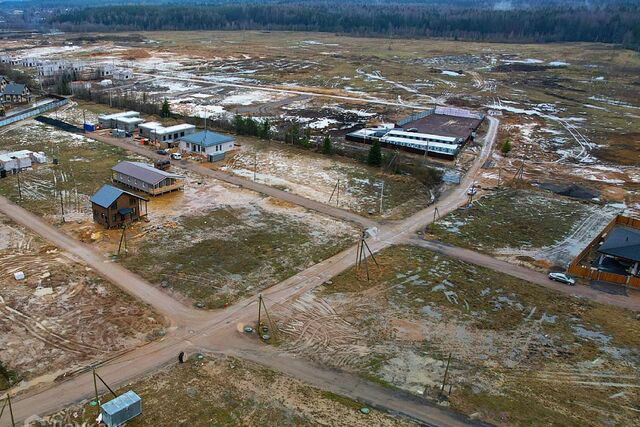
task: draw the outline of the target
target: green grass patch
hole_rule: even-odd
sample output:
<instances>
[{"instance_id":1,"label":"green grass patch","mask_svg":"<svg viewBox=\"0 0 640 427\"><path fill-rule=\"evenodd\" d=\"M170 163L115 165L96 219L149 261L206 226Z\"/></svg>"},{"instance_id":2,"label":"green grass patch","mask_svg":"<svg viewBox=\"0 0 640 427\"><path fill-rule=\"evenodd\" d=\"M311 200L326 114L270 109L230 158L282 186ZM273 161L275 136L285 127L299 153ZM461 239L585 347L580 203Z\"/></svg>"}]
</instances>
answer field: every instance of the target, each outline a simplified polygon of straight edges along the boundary
<instances>
[{"instance_id":1,"label":"green grass patch","mask_svg":"<svg viewBox=\"0 0 640 427\"><path fill-rule=\"evenodd\" d=\"M219 208L199 217L182 217L176 229L164 229L147 235L146 240L137 247L132 254L122 260L124 265L156 283L163 283L210 308L220 307L241 297L269 287L338 252L353 243L354 236L343 234L331 236L294 217L282 214L270 212L258 207L249 207L245 209Z\"/></svg>"},{"instance_id":2,"label":"green grass patch","mask_svg":"<svg viewBox=\"0 0 640 427\"><path fill-rule=\"evenodd\" d=\"M558 196L545 192L533 190L515 190L509 189L482 198L471 207L458 209L435 223L430 232L439 240L459 246L488 251L508 247L524 249L548 246L564 238L586 215L587 211L581 202Z\"/></svg>"},{"instance_id":3,"label":"green grass patch","mask_svg":"<svg viewBox=\"0 0 640 427\"><path fill-rule=\"evenodd\" d=\"M17 372L11 370L5 367L4 365L0 360L0 390L6 390L8 389L19 380L19 376Z\"/></svg>"}]
</instances>

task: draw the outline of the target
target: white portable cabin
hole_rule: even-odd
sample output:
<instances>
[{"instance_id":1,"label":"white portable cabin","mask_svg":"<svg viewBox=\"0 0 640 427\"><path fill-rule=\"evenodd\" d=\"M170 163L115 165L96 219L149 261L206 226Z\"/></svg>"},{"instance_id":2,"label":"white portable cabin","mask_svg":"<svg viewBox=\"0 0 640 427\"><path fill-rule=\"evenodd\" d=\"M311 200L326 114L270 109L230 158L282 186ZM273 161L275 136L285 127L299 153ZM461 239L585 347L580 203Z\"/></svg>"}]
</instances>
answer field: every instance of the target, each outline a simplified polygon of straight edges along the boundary
<instances>
[{"instance_id":1,"label":"white portable cabin","mask_svg":"<svg viewBox=\"0 0 640 427\"><path fill-rule=\"evenodd\" d=\"M123 119L130 118L139 118L140 113L135 111L128 111L124 112L98 116L100 126L104 128L116 128L119 121Z\"/></svg>"},{"instance_id":2,"label":"white portable cabin","mask_svg":"<svg viewBox=\"0 0 640 427\"><path fill-rule=\"evenodd\" d=\"M169 145L188 135L195 133L196 127L190 124L183 124L166 127L157 122L149 122L138 125L140 132L140 136Z\"/></svg>"},{"instance_id":3,"label":"white portable cabin","mask_svg":"<svg viewBox=\"0 0 640 427\"><path fill-rule=\"evenodd\" d=\"M16 173L22 170L32 168L32 160L31 156L32 152L27 150L23 150L4 154L0 154L0 169L3 169L7 174L11 174Z\"/></svg>"}]
</instances>

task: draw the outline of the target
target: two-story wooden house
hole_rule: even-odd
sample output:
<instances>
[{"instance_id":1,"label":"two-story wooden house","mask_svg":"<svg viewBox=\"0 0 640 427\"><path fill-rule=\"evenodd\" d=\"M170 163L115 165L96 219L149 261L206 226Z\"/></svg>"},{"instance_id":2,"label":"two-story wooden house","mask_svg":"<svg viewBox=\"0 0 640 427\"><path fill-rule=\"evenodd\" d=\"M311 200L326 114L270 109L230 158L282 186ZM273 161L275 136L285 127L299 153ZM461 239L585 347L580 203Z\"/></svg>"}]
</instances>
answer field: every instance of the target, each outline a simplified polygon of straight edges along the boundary
<instances>
[{"instance_id":1,"label":"two-story wooden house","mask_svg":"<svg viewBox=\"0 0 640 427\"><path fill-rule=\"evenodd\" d=\"M91 198L93 217L94 221L102 225L107 228L112 228L119 227L139 219L147 215L147 199L130 192L108 185L103 185Z\"/></svg>"},{"instance_id":2,"label":"two-story wooden house","mask_svg":"<svg viewBox=\"0 0 640 427\"><path fill-rule=\"evenodd\" d=\"M31 102L32 98L31 92L26 85L10 82L4 88L0 96L4 103L20 103Z\"/></svg>"}]
</instances>

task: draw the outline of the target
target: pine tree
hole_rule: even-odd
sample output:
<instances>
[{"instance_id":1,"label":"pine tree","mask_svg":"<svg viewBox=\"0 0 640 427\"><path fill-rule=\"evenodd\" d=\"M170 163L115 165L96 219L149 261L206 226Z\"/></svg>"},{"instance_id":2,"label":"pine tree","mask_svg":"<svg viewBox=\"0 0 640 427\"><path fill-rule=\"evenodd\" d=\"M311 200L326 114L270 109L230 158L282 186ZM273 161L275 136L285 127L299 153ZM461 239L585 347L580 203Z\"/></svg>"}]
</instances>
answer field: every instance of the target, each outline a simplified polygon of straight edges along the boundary
<instances>
[{"instance_id":1,"label":"pine tree","mask_svg":"<svg viewBox=\"0 0 640 427\"><path fill-rule=\"evenodd\" d=\"M298 145L300 142L300 129L298 124L297 122L292 124L288 131L290 136L290 142L294 145Z\"/></svg>"},{"instance_id":2,"label":"pine tree","mask_svg":"<svg viewBox=\"0 0 640 427\"><path fill-rule=\"evenodd\" d=\"M271 138L271 125L269 120L268 119L264 119L261 124L260 131L260 135L259 133L260 138L268 140L272 139Z\"/></svg>"},{"instance_id":3,"label":"pine tree","mask_svg":"<svg viewBox=\"0 0 640 427\"><path fill-rule=\"evenodd\" d=\"M369 151L367 161L368 164L374 166L381 166L382 162L382 156L380 143L378 140L374 140L372 145Z\"/></svg>"},{"instance_id":4,"label":"pine tree","mask_svg":"<svg viewBox=\"0 0 640 427\"><path fill-rule=\"evenodd\" d=\"M237 135L243 135L245 132L245 122L242 116L238 114L234 117L234 122L233 122L235 129Z\"/></svg>"},{"instance_id":5,"label":"pine tree","mask_svg":"<svg viewBox=\"0 0 640 427\"><path fill-rule=\"evenodd\" d=\"M162 105L161 112L161 116L165 118L169 118L171 114L170 110L170 106L167 99L165 98Z\"/></svg>"},{"instance_id":6,"label":"pine tree","mask_svg":"<svg viewBox=\"0 0 640 427\"><path fill-rule=\"evenodd\" d=\"M506 140L503 144L501 148L501 150L502 154L506 156L512 149L512 145L510 141L511 140Z\"/></svg>"},{"instance_id":7,"label":"pine tree","mask_svg":"<svg viewBox=\"0 0 640 427\"><path fill-rule=\"evenodd\" d=\"M300 144L303 148L307 149L311 147L311 131L308 127L304 130L302 139Z\"/></svg>"},{"instance_id":8,"label":"pine tree","mask_svg":"<svg viewBox=\"0 0 640 427\"><path fill-rule=\"evenodd\" d=\"M323 141L322 152L323 154L327 155L331 155L333 151L332 143L330 138L329 135L326 135Z\"/></svg>"}]
</instances>

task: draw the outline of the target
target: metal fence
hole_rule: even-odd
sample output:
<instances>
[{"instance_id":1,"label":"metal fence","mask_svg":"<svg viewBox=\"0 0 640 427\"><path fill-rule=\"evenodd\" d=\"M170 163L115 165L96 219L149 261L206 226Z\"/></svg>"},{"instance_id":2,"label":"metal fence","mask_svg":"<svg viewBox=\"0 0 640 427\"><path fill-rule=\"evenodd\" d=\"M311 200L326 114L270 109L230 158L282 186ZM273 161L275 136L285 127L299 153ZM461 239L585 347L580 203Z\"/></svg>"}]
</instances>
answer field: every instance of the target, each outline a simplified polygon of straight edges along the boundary
<instances>
[{"instance_id":1,"label":"metal fence","mask_svg":"<svg viewBox=\"0 0 640 427\"><path fill-rule=\"evenodd\" d=\"M84 133L84 129L82 128L54 118L43 116L37 116L35 120L48 125L61 129L68 132L75 133Z\"/></svg>"},{"instance_id":2,"label":"metal fence","mask_svg":"<svg viewBox=\"0 0 640 427\"><path fill-rule=\"evenodd\" d=\"M35 116L39 115L53 109L58 108L68 103L68 99L63 97L53 96L49 97L54 98L51 102L27 109L17 114L7 117L0 119L0 127L6 126L13 123Z\"/></svg>"},{"instance_id":3,"label":"metal fence","mask_svg":"<svg viewBox=\"0 0 640 427\"><path fill-rule=\"evenodd\" d=\"M410 116L400 120L396 124L401 127L407 124L408 123L416 121L428 116L434 113L434 109L433 108L425 111L413 114Z\"/></svg>"}]
</instances>

